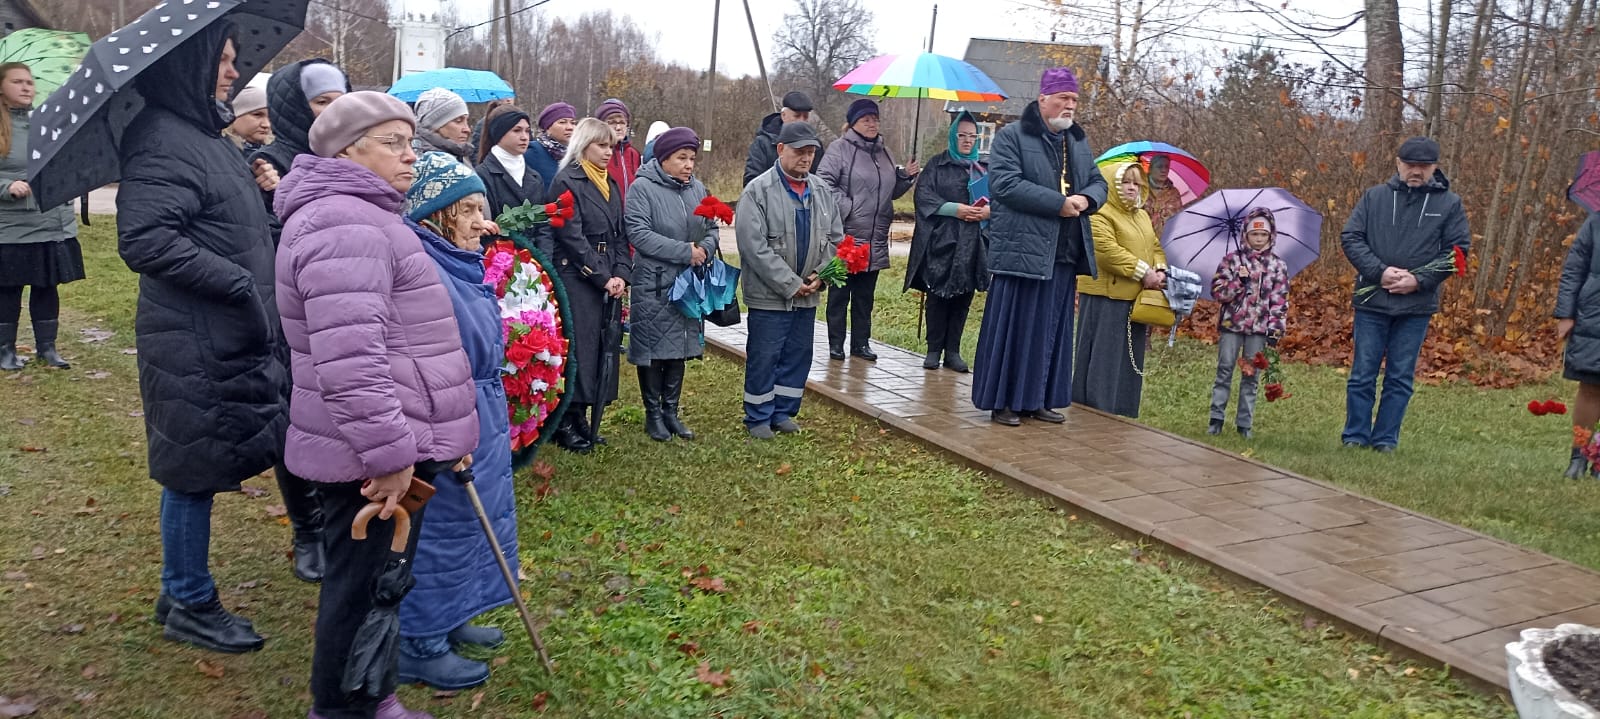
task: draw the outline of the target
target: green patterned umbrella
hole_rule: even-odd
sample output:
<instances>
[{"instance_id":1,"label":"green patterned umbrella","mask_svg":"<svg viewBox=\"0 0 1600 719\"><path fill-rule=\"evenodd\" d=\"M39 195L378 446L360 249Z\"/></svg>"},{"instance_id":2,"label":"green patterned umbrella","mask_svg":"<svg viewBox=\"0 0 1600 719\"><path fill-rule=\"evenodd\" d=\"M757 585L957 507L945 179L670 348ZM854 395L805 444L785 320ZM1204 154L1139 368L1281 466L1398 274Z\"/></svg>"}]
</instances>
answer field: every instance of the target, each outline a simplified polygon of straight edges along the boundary
<instances>
[{"instance_id":1,"label":"green patterned umbrella","mask_svg":"<svg viewBox=\"0 0 1600 719\"><path fill-rule=\"evenodd\" d=\"M90 47L90 39L86 33L51 30L40 28L28 28L11 33L0 40L0 63L19 62L27 64L34 77L36 87L35 108L43 103L75 70Z\"/></svg>"}]
</instances>

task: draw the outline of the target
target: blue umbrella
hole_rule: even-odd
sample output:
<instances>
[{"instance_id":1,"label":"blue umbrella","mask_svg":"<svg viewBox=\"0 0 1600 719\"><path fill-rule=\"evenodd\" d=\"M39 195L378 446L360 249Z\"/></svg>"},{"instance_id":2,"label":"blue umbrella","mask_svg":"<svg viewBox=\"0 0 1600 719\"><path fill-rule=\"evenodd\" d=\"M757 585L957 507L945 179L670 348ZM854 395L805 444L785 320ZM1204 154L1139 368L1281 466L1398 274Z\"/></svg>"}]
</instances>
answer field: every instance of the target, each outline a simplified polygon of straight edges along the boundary
<instances>
[{"instance_id":1,"label":"blue umbrella","mask_svg":"<svg viewBox=\"0 0 1600 719\"><path fill-rule=\"evenodd\" d=\"M1199 274L1204 299L1213 299L1210 290L1211 281L1223 257L1240 246L1244 218L1252 208L1263 207L1273 212L1277 233L1272 251L1287 263L1291 278L1320 256L1320 233L1324 216L1282 188L1259 188L1254 189L1227 189L1213 193L1167 221L1161 241L1168 264Z\"/></svg>"},{"instance_id":2,"label":"blue umbrella","mask_svg":"<svg viewBox=\"0 0 1600 719\"><path fill-rule=\"evenodd\" d=\"M491 71L456 68L443 68L435 70L412 74L402 77L389 88L388 93L407 102L415 102L424 91L435 88L449 89L468 103L479 103L514 97L514 91L504 80Z\"/></svg>"}]
</instances>

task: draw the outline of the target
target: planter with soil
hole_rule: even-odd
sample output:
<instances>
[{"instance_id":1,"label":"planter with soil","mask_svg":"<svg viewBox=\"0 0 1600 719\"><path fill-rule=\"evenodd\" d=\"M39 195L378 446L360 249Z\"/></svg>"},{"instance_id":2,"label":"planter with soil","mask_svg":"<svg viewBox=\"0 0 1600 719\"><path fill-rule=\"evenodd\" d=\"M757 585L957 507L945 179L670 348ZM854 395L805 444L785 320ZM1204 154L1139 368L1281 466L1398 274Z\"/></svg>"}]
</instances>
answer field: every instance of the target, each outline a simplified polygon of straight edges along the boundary
<instances>
[{"instance_id":1,"label":"planter with soil","mask_svg":"<svg viewBox=\"0 0 1600 719\"><path fill-rule=\"evenodd\" d=\"M1521 641L1506 644L1508 674L1512 698L1521 719L1600 719L1600 629L1578 624L1563 624L1553 629L1526 629L1521 632Z\"/></svg>"}]
</instances>

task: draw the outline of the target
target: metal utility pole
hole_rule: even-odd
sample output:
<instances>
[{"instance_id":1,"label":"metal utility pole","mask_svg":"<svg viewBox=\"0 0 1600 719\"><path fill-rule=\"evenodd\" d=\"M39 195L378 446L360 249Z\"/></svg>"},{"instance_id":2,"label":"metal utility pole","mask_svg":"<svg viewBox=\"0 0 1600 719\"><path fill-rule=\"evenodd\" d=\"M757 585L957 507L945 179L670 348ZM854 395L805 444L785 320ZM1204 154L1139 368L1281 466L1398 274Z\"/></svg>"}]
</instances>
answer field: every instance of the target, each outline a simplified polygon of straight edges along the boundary
<instances>
[{"instance_id":1,"label":"metal utility pole","mask_svg":"<svg viewBox=\"0 0 1600 719\"><path fill-rule=\"evenodd\" d=\"M926 90L918 90L917 100L914 118L913 139L910 155L913 160L918 157L918 150L920 130L920 112L926 98ZM932 53L937 20L937 7L936 3L933 7L932 18L928 39L927 52Z\"/></svg>"},{"instance_id":2,"label":"metal utility pole","mask_svg":"<svg viewBox=\"0 0 1600 719\"><path fill-rule=\"evenodd\" d=\"M709 141L715 109L715 99L714 92L716 73L717 44L721 0L714 0L710 66L708 70L707 77L706 114L701 132L704 137L702 151L710 152Z\"/></svg>"},{"instance_id":3,"label":"metal utility pole","mask_svg":"<svg viewBox=\"0 0 1600 719\"><path fill-rule=\"evenodd\" d=\"M773 112L777 112L780 108L778 99L774 92L771 82L766 70L759 40L750 9L749 0L743 0L743 4L755 54L762 80L766 87Z\"/></svg>"},{"instance_id":4,"label":"metal utility pole","mask_svg":"<svg viewBox=\"0 0 1600 719\"><path fill-rule=\"evenodd\" d=\"M511 0L503 0L502 5L505 18L503 28L504 50L504 64L498 70L502 78L508 78L513 77L512 71L515 64L515 56L513 52L512 31L514 22L511 12Z\"/></svg>"}]
</instances>

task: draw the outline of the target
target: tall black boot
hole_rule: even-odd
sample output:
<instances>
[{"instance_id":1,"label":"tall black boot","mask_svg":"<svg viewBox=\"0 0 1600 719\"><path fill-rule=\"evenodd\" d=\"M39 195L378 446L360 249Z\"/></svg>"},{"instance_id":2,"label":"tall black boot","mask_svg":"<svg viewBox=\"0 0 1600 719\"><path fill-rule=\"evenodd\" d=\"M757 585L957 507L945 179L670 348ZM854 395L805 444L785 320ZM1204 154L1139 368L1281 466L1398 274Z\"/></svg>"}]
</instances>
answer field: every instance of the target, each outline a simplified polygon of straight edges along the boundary
<instances>
[{"instance_id":1,"label":"tall black boot","mask_svg":"<svg viewBox=\"0 0 1600 719\"><path fill-rule=\"evenodd\" d=\"M579 425L576 418L588 409L585 405L573 404L567 407L562 422L553 435L553 439L559 447L576 453L585 454L593 450L593 444L585 434L579 430Z\"/></svg>"},{"instance_id":2,"label":"tall black boot","mask_svg":"<svg viewBox=\"0 0 1600 719\"><path fill-rule=\"evenodd\" d=\"M0 323L0 370L15 371L23 369L25 362L16 354L16 340L19 326L14 322L8 324Z\"/></svg>"},{"instance_id":3,"label":"tall black boot","mask_svg":"<svg viewBox=\"0 0 1600 719\"><path fill-rule=\"evenodd\" d=\"M679 414L680 400L685 374L685 360L671 360L660 363L662 382L661 388L663 416L666 428L673 434L685 440L694 440L695 434L681 420Z\"/></svg>"},{"instance_id":4,"label":"tall black boot","mask_svg":"<svg viewBox=\"0 0 1600 719\"><path fill-rule=\"evenodd\" d=\"M1581 479L1586 477L1589 473L1590 469L1588 460L1583 455L1580 447L1575 446L1571 448L1571 458L1569 466L1563 476L1568 479Z\"/></svg>"},{"instance_id":5,"label":"tall black boot","mask_svg":"<svg viewBox=\"0 0 1600 719\"><path fill-rule=\"evenodd\" d=\"M944 366L959 373L968 373L971 369L961 355L961 349L965 326L973 296L969 294L962 298L950 298L945 321Z\"/></svg>"},{"instance_id":6,"label":"tall black boot","mask_svg":"<svg viewBox=\"0 0 1600 719\"><path fill-rule=\"evenodd\" d=\"M599 434L599 425L591 426L589 420L592 413L593 405L575 405L568 410L568 416L574 421L574 430L588 441L593 447L607 444L606 438ZM573 409L580 410L573 413Z\"/></svg>"},{"instance_id":7,"label":"tall black boot","mask_svg":"<svg viewBox=\"0 0 1600 719\"><path fill-rule=\"evenodd\" d=\"M40 321L35 319L32 324L35 337L36 357L45 362L48 366L60 369L70 369L70 365L58 354L56 346L59 328L59 320Z\"/></svg>"},{"instance_id":8,"label":"tall black boot","mask_svg":"<svg viewBox=\"0 0 1600 719\"><path fill-rule=\"evenodd\" d=\"M325 558L322 537L324 529L324 519L315 484L293 474L281 463L275 467L275 474L286 512L292 528L293 576L303 581L315 583L322 581L325 570Z\"/></svg>"},{"instance_id":9,"label":"tall black boot","mask_svg":"<svg viewBox=\"0 0 1600 719\"><path fill-rule=\"evenodd\" d=\"M937 370L947 346L946 330L947 326L947 300L932 294L926 294L924 298L925 308L926 335L928 350L922 365L925 370Z\"/></svg>"},{"instance_id":10,"label":"tall black boot","mask_svg":"<svg viewBox=\"0 0 1600 719\"><path fill-rule=\"evenodd\" d=\"M672 436L663 421L661 374L659 364L654 362L649 365L636 367L645 414L644 427L647 434L651 439L660 442L670 441Z\"/></svg>"}]
</instances>

